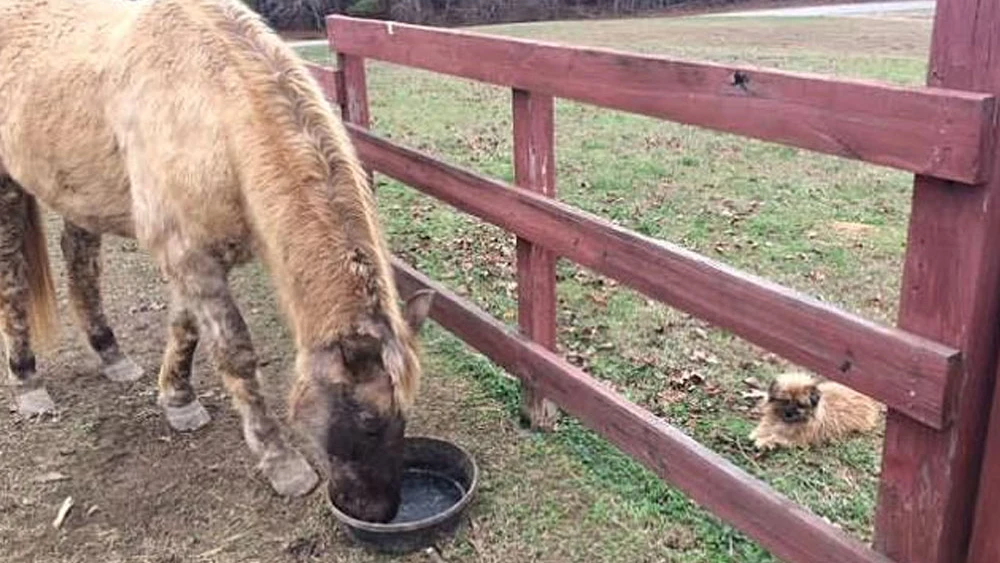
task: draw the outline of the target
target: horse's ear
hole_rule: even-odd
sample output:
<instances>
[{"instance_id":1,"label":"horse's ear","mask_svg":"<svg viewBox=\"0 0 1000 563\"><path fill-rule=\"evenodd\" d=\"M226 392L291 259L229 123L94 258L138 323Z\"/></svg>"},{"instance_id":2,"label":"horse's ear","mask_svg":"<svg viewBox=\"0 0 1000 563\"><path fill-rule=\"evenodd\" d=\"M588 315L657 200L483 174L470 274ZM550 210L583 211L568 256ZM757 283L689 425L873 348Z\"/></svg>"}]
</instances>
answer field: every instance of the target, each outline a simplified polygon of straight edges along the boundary
<instances>
[{"instance_id":1,"label":"horse's ear","mask_svg":"<svg viewBox=\"0 0 1000 563\"><path fill-rule=\"evenodd\" d=\"M352 371L366 363L369 363L380 359L382 350L382 340L372 335L362 334L352 334L344 337L340 341L340 347L344 363L348 369Z\"/></svg>"},{"instance_id":2,"label":"horse's ear","mask_svg":"<svg viewBox=\"0 0 1000 563\"><path fill-rule=\"evenodd\" d=\"M407 323L411 330L415 333L419 331L427 317L431 308L435 294L433 290L426 289L415 292L408 300L405 306L405 318Z\"/></svg>"}]
</instances>

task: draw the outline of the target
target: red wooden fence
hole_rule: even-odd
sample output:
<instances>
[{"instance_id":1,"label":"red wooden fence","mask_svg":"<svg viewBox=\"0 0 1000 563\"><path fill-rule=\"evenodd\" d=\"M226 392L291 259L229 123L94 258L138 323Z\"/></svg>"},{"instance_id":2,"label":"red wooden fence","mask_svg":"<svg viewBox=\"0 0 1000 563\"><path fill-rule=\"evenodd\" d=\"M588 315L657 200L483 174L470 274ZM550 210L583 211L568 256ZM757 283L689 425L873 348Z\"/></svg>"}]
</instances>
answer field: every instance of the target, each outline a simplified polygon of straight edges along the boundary
<instances>
[{"instance_id":1,"label":"red wooden fence","mask_svg":"<svg viewBox=\"0 0 1000 563\"><path fill-rule=\"evenodd\" d=\"M554 100L552 96L514 89L512 99L515 184L550 198L555 196L554 127ZM551 350L555 350L557 338L556 317L556 256L539 245L534 245L530 240L519 237L517 241L518 305L518 320L521 331L531 339ZM533 382L526 381L522 388L523 414L533 427L545 429L551 428L557 415L557 407L538 394Z\"/></svg>"},{"instance_id":2,"label":"red wooden fence","mask_svg":"<svg viewBox=\"0 0 1000 563\"><path fill-rule=\"evenodd\" d=\"M797 561L1000 562L1000 482L981 469L984 449L1000 464L1000 413L995 416L988 449L984 446L997 366L996 334L1000 287L999 177L991 168L996 156L996 94L1000 88L1000 32L1000 4L986 0L939 0L928 88L910 88L761 69L686 62L605 50L585 49L337 16L327 18L330 48L338 54L338 70L310 65L328 97L338 105L365 165L518 235L518 332L399 261L393 262L403 295L428 286L440 293L431 314L439 323L523 381L524 413L536 427L551 427L555 403L782 559ZM555 200L553 96L729 132L912 171L916 178L898 327L883 326L671 244L644 237ZM889 406L874 550L855 540L555 355L555 256L570 259L670 305L714 323L807 368L867 394ZM515 186L477 175L370 133L364 59L375 59L482 81L512 88Z\"/></svg>"}]
</instances>

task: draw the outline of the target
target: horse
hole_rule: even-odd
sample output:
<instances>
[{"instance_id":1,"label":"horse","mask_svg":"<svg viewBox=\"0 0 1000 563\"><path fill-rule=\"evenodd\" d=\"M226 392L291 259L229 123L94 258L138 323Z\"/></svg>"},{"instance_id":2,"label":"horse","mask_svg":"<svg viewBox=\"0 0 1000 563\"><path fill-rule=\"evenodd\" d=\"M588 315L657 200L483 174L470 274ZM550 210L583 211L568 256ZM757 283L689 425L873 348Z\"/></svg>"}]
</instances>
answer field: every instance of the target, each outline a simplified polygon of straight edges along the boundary
<instances>
[{"instance_id":1,"label":"horse","mask_svg":"<svg viewBox=\"0 0 1000 563\"><path fill-rule=\"evenodd\" d=\"M110 381L134 381L143 371L122 349L104 314L100 289L101 239L107 235L134 238L162 272L170 292L166 344L159 371L157 401L172 429L190 433L210 421L191 384L192 357L201 339L210 346L210 357L240 415L244 440L273 489L282 496L299 497L314 491L321 479L313 465L325 470L329 498L346 513L365 521L386 522L396 515L400 499L403 437L421 375L418 334L432 304L433 292L423 290L401 304L370 185L340 118L333 113L303 62L260 17L236 0L3 0L0 9L0 319L16 407L23 416L37 416L57 408L36 369L35 352L52 340L55 302L41 210L47 209L62 219L61 243L72 314ZM295 377L288 396L289 422L318 453L314 465L283 437L279 423L266 407L259 386L258 362L247 326L226 281L232 269L257 259L264 264L295 342Z\"/></svg>"}]
</instances>

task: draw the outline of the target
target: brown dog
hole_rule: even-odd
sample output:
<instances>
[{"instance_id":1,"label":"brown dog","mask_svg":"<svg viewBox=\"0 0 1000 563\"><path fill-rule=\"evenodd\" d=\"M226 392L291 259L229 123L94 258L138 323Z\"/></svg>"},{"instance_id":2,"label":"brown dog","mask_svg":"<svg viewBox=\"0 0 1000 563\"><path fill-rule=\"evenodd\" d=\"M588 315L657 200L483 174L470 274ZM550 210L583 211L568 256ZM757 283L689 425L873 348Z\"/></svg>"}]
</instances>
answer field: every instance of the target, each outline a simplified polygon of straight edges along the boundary
<instances>
[{"instance_id":1,"label":"brown dog","mask_svg":"<svg viewBox=\"0 0 1000 563\"><path fill-rule=\"evenodd\" d=\"M757 448L770 449L781 446L803 446L822 443L844 437L853 432L866 432L872 430L877 423L881 408L876 401L843 385L831 381L819 382L810 375L798 371L779 375L769 388L767 397L760 403L761 420L750 436Z\"/></svg>"}]
</instances>

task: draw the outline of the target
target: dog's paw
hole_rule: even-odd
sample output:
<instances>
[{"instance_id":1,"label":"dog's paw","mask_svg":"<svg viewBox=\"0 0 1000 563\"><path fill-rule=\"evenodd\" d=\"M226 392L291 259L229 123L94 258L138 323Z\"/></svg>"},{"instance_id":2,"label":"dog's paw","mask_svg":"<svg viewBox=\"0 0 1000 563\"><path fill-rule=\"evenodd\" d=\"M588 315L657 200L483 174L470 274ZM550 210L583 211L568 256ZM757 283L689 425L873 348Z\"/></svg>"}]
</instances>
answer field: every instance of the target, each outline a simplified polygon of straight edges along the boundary
<instances>
[{"instance_id":1,"label":"dog's paw","mask_svg":"<svg viewBox=\"0 0 1000 563\"><path fill-rule=\"evenodd\" d=\"M762 437L755 432L751 434L750 438L753 442L756 449L764 451L770 451L776 449L780 444L778 440L776 440L772 437Z\"/></svg>"}]
</instances>

